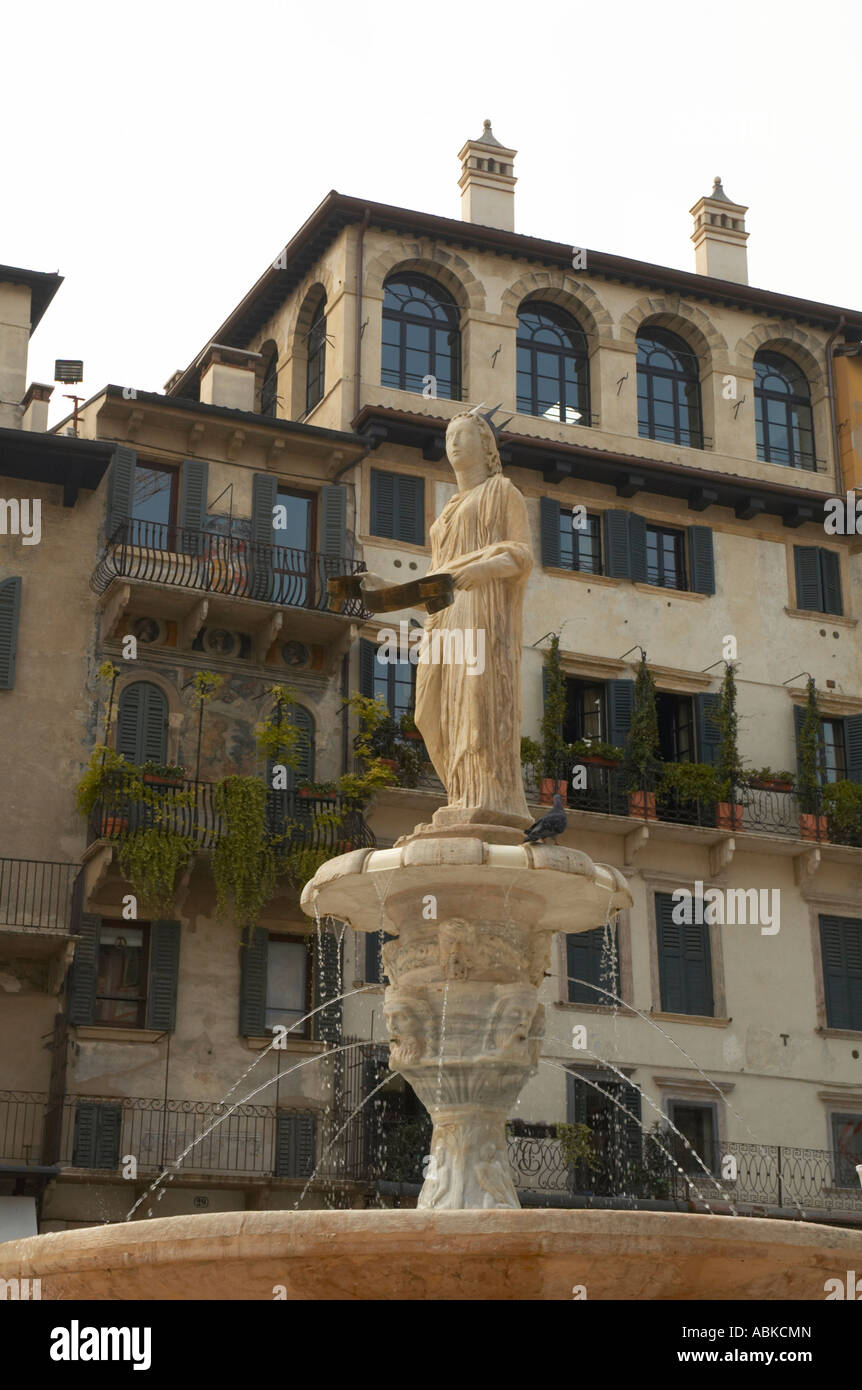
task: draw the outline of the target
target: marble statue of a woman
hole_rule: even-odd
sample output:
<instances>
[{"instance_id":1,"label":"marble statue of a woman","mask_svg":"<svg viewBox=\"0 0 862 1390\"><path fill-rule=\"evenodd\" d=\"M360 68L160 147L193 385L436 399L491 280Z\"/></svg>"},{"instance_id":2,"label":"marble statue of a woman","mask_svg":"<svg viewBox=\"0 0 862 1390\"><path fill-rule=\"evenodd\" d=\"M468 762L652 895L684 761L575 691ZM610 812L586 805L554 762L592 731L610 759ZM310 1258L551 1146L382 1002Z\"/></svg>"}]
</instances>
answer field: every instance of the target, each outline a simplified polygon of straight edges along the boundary
<instances>
[{"instance_id":1,"label":"marble statue of a woman","mask_svg":"<svg viewBox=\"0 0 862 1390\"><path fill-rule=\"evenodd\" d=\"M526 506L520 491L503 474L494 432L486 419L474 411L453 416L446 431L446 452L459 486L431 527L431 575L444 572L454 577L455 603L426 617L424 644L431 659L417 664L415 720L435 769L448 793L448 806L466 812L464 819L479 820L478 810L494 812L499 819L528 817L520 764L522 604L524 588L533 563ZM435 650L446 657L446 631L460 632L466 649L476 652L479 632L484 634L484 668L435 659L434 629L442 631ZM448 649L457 653L460 644L452 642Z\"/></svg>"}]
</instances>

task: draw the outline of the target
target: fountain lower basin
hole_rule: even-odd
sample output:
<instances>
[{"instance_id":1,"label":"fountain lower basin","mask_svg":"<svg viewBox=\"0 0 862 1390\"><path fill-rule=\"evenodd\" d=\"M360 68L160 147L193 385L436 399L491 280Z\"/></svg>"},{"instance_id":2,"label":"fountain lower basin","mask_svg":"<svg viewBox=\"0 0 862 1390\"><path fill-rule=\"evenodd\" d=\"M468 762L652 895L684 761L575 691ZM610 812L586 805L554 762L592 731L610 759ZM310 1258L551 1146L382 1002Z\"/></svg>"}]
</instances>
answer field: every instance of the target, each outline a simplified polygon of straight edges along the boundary
<instances>
[{"instance_id":1,"label":"fountain lower basin","mask_svg":"<svg viewBox=\"0 0 862 1390\"><path fill-rule=\"evenodd\" d=\"M825 1281L862 1267L862 1231L797 1222L677 1213L529 1209L474 1211L367 1210L215 1213L154 1219L42 1235L0 1245L0 1278L40 1278L42 1300L408 1300L571 1300L579 1287L589 1300L823 1300Z\"/></svg>"}]
</instances>

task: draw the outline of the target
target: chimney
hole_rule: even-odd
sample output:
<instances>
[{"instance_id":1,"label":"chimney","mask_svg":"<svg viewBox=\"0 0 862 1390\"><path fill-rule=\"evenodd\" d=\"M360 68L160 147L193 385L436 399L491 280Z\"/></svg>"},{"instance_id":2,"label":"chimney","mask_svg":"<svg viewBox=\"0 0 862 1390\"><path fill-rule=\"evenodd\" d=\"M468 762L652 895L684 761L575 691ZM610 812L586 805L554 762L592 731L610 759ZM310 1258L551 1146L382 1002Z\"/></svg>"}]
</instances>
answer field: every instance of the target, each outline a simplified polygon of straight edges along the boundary
<instances>
[{"instance_id":1,"label":"chimney","mask_svg":"<svg viewBox=\"0 0 862 1390\"><path fill-rule=\"evenodd\" d=\"M462 220L510 231L514 231L514 186L517 181L513 172L513 161L518 151L503 146L493 135L490 119L485 119L482 135L476 140L468 140L459 153L462 169L459 185L461 189L461 210Z\"/></svg>"},{"instance_id":2,"label":"chimney","mask_svg":"<svg viewBox=\"0 0 862 1390\"><path fill-rule=\"evenodd\" d=\"M205 350L201 358L200 402L250 412L254 412L256 371L261 359L260 354L212 343Z\"/></svg>"},{"instance_id":3,"label":"chimney","mask_svg":"<svg viewBox=\"0 0 862 1390\"><path fill-rule=\"evenodd\" d=\"M694 231L692 235L696 253L696 273L742 284L748 284L748 275L746 243L749 235L745 229L744 215L749 208L734 203L728 198L722 187L720 176L715 176L712 194L701 198L690 211L694 218Z\"/></svg>"},{"instance_id":4,"label":"chimney","mask_svg":"<svg viewBox=\"0 0 862 1390\"><path fill-rule=\"evenodd\" d=\"M23 412L21 427L26 430L37 432L47 432L48 426L48 408L54 387L43 383L33 382L28 388L21 404Z\"/></svg>"}]
</instances>

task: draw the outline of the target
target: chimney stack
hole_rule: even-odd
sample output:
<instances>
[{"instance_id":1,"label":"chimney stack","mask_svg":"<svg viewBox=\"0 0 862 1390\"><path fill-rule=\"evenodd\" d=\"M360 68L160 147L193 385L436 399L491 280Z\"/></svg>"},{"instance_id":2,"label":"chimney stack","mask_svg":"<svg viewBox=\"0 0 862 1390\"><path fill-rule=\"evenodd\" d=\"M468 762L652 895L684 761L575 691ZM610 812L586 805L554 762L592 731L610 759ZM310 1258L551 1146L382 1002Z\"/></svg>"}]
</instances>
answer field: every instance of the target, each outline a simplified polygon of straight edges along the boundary
<instances>
[{"instance_id":1,"label":"chimney stack","mask_svg":"<svg viewBox=\"0 0 862 1390\"><path fill-rule=\"evenodd\" d=\"M712 194L700 199L690 211L694 218L694 231L692 235L696 253L696 273L742 284L748 284L748 275L746 243L749 235L745 229L744 217L748 207L734 203L728 198L722 186L720 176L715 176Z\"/></svg>"},{"instance_id":2,"label":"chimney stack","mask_svg":"<svg viewBox=\"0 0 862 1390\"><path fill-rule=\"evenodd\" d=\"M255 396L256 370L262 359L259 354L211 342L201 358L200 397L201 403L221 406L248 412L254 412Z\"/></svg>"},{"instance_id":3,"label":"chimney stack","mask_svg":"<svg viewBox=\"0 0 862 1390\"><path fill-rule=\"evenodd\" d=\"M482 135L476 140L467 140L459 154L463 169L458 183L461 189L461 220L514 232L514 186L517 181L513 172L513 161L518 151L503 146L493 135L490 119L485 119Z\"/></svg>"}]
</instances>

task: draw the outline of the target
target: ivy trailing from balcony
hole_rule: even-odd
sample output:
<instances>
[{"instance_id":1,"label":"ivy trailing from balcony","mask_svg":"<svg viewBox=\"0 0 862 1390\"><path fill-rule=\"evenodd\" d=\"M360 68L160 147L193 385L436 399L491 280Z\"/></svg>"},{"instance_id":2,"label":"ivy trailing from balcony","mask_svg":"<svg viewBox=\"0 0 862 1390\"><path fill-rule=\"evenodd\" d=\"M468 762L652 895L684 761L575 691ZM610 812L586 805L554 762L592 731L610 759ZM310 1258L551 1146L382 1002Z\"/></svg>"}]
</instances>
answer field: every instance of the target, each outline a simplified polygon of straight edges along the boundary
<instances>
[{"instance_id":1,"label":"ivy trailing from balcony","mask_svg":"<svg viewBox=\"0 0 862 1390\"><path fill-rule=\"evenodd\" d=\"M138 901L138 910L153 918L169 917L174 913L177 876L188 868L194 857L196 846L193 838L156 826L150 826L128 833L123 833L118 837L117 858L120 870Z\"/></svg>"},{"instance_id":2,"label":"ivy trailing from balcony","mask_svg":"<svg viewBox=\"0 0 862 1390\"><path fill-rule=\"evenodd\" d=\"M229 776L214 787L214 804L216 812L222 819L223 829L213 853L212 869L216 888L216 913L223 917L230 899L238 926L251 928L257 925L262 909L274 894L276 881L276 853L267 825L267 788L262 778L251 776Z\"/></svg>"}]
</instances>

